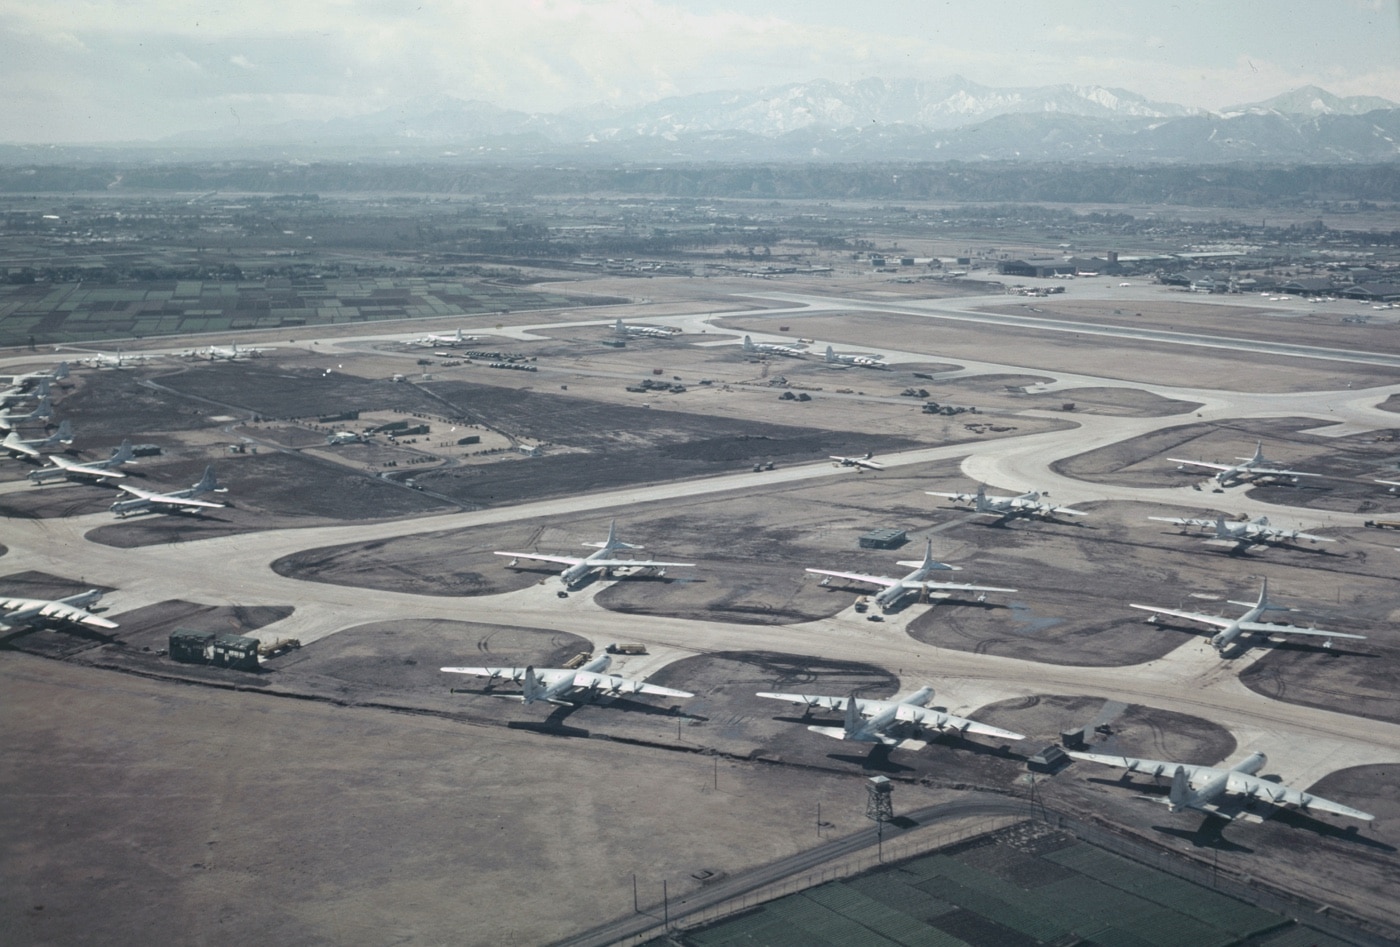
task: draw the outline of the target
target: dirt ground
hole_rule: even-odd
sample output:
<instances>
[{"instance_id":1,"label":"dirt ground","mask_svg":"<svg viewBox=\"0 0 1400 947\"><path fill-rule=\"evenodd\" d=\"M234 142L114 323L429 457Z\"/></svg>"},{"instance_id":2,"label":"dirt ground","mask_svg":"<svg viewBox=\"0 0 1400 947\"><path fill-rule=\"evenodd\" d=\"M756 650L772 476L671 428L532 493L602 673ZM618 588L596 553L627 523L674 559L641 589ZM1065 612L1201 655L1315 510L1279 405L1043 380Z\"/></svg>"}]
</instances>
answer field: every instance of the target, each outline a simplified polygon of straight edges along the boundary
<instances>
[{"instance_id":1,"label":"dirt ground","mask_svg":"<svg viewBox=\"0 0 1400 947\"><path fill-rule=\"evenodd\" d=\"M99 928L108 944L192 941L380 942L385 935L433 942L542 943L629 912L633 872L648 902L664 877L674 898L697 888L700 871L733 872L799 850L813 840L816 803L831 836L861 827L866 775L890 775L899 810L949 797L943 786L987 785L1024 797L1019 757L970 741L915 750L844 752L842 745L805 731L798 709L745 695L772 687L828 690L861 685L882 694L892 686L887 673L784 655L711 655L680 663L672 673L696 689L705 720L686 724L672 753L626 737L635 728L656 729L651 717L587 706L557 722L498 698L447 693L422 661L443 641L412 645L420 625L362 629L329 650L302 649L275 675L342 682L347 699L308 701L149 679L0 653L7 700L0 711L7 738L0 829L13 842L0 855L6 928L17 943L73 943ZM1379 833L1296 814L1202 830L1200 816L1150 816L1108 768L1078 764L1037 784L1045 802L1132 825L1163 846L1285 885L1322 871L1340 906L1378 911L1395 902L1392 880L1400 861L1384 830L1400 816L1395 780L1373 772L1337 773L1316 788L1377 813ZM1230 755L1234 741L1212 723L1132 706L1112 723L1117 747L1169 759ZM1087 721L1102 702L1046 696L982 709L981 720L1038 732ZM565 638L538 634L489 644L491 657L546 658L574 646ZM521 779L521 761L548 755L549 779ZM460 639L472 657L481 636L443 623L436 634ZM413 710L423 703L464 702L466 717ZM1309 841L1307 866L1289 855L1301 836ZM730 843L736 821L744 824L745 845ZM152 912L148 895L157 888L164 910ZM598 766L626 778L595 779Z\"/></svg>"}]
</instances>

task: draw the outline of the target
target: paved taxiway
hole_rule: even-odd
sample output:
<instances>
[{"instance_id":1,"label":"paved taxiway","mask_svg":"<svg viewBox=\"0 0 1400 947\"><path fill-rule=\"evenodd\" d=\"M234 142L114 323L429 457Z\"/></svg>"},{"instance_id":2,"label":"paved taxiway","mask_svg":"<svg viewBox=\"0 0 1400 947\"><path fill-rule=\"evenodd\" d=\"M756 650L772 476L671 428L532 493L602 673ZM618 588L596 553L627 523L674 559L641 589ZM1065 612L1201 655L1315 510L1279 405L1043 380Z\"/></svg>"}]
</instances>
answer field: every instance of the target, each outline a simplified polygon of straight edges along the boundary
<instances>
[{"instance_id":1,"label":"paved taxiway","mask_svg":"<svg viewBox=\"0 0 1400 947\"><path fill-rule=\"evenodd\" d=\"M1226 724L1242 747L1267 751L1274 768L1299 788L1336 769L1364 763L1400 763L1400 726L1271 700L1247 689L1237 680L1249 657L1226 663L1196 637L1159 660L1127 668L1067 667L940 649L915 643L902 632L916 608L879 628L855 621L846 613L818 622L756 630L753 626L622 614L602 610L587 595L559 601L551 584L466 600L326 585L279 576L269 566L275 559L307 549L532 518L569 515L734 491L744 492L851 473L823 463L757 473L746 472L430 518L236 535L163 546L117 549L86 541L87 530L110 521L108 514L61 520L14 520L6 527L7 567L74 576L117 589L109 598L114 613L178 597L206 602L256 601L296 605L294 615L259 632L263 637L297 637L306 642L367 622L425 618L460 618L468 608L476 621L545 628L561 625L598 643L621 639L644 641L674 655L755 647L902 667L907 687L931 681L951 711L968 712L991 701L1042 693L1087 694L1176 710ZM964 456L963 471L970 478L998 485L1051 489L1062 504L1098 500L1141 501L1198 510L1208 500L1192 488L1146 489L1087 483L1054 473L1054 462L1182 422L1180 416L1141 418L1076 415L1074 429L1010 437L974 447L963 443L881 457L890 468ZM1394 426L1397 417L1376 407L1400 387L1293 394L1258 394L1152 385L1130 385L1167 398L1197 403L1200 421L1299 416L1351 432ZM1028 321L971 311L956 300L918 305L768 294L797 303L791 310L752 310L749 315L855 309L1023 325ZM1230 495L1231 508L1293 527L1358 526L1361 515L1289 510L1251 500L1240 491ZM1062 330L1272 353L1278 349L1253 343L1065 322ZM1400 367L1400 357L1291 346L1285 354ZM1038 370L1056 377L1043 388L1130 386L1121 380ZM982 361L957 372L1023 373L1023 367ZM697 315L648 319L698 330L707 318ZM402 338L379 335L325 340L328 344L349 345ZM508 330L521 339L560 328L554 323ZM887 351L890 361L927 361L929 354Z\"/></svg>"}]
</instances>

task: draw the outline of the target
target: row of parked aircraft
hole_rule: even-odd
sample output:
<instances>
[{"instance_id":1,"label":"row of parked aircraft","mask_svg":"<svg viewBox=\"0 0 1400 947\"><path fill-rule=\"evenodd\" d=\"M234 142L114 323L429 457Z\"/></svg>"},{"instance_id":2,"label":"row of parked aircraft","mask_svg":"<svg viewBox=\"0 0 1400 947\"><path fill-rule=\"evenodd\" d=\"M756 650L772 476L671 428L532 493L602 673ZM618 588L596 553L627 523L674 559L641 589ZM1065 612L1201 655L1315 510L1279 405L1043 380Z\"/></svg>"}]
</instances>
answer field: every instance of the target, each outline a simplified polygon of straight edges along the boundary
<instances>
[{"instance_id":1,"label":"row of parked aircraft","mask_svg":"<svg viewBox=\"0 0 1400 947\"><path fill-rule=\"evenodd\" d=\"M801 347L776 343L754 342L750 335L744 335L741 342L742 352L751 355L779 355L789 357L805 357L813 353ZM827 364L836 365L851 365L873 368L886 368L881 355L858 353L837 353L831 345L826 345L823 361Z\"/></svg>"}]
</instances>

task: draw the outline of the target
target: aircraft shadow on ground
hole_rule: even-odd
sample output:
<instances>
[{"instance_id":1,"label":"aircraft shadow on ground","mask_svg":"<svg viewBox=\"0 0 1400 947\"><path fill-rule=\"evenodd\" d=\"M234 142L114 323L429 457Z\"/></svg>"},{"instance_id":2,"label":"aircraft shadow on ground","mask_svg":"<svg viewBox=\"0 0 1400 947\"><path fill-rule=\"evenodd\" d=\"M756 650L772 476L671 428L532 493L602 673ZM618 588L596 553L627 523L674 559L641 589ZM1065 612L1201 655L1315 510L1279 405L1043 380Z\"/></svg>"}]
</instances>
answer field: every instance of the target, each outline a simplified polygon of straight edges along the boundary
<instances>
[{"instance_id":1,"label":"aircraft shadow on ground","mask_svg":"<svg viewBox=\"0 0 1400 947\"><path fill-rule=\"evenodd\" d=\"M877 743L866 755L835 753L827 754L827 758L844 763L854 765L867 772L890 773L907 773L914 772L916 768L893 761L890 757L891 747Z\"/></svg>"},{"instance_id":2,"label":"aircraft shadow on ground","mask_svg":"<svg viewBox=\"0 0 1400 947\"><path fill-rule=\"evenodd\" d=\"M1196 829L1186 829L1170 826L1151 825L1153 831L1187 841L1194 847L1243 854L1253 854L1255 850L1226 839L1223 834L1224 829L1231 824L1229 820L1208 814Z\"/></svg>"},{"instance_id":3,"label":"aircraft shadow on ground","mask_svg":"<svg viewBox=\"0 0 1400 947\"><path fill-rule=\"evenodd\" d=\"M1305 641L1288 640L1286 641L1270 641L1266 643L1256 643L1255 647L1267 647L1271 650L1283 652L1296 652L1322 654L1334 657L1375 658L1383 657L1380 653L1357 650L1350 648L1334 646L1329 647Z\"/></svg>"},{"instance_id":4,"label":"aircraft shadow on ground","mask_svg":"<svg viewBox=\"0 0 1400 947\"><path fill-rule=\"evenodd\" d=\"M1354 844L1382 852L1393 853L1397 851L1396 847L1364 834L1358 825L1354 824L1339 826L1314 817L1307 813L1296 809L1275 809L1270 821L1302 831L1307 831L1327 839Z\"/></svg>"}]
</instances>

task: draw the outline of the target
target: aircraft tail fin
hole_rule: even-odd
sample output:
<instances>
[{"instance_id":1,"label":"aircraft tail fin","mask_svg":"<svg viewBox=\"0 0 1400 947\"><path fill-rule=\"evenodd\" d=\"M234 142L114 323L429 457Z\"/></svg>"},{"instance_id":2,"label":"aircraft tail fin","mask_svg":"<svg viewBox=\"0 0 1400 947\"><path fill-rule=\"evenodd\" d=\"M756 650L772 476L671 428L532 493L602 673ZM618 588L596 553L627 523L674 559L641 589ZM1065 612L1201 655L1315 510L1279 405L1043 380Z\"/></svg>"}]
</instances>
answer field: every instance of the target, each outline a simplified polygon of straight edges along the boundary
<instances>
[{"instance_id":1,"label":"aircraft tail fin","mask_svg":"<svg viewBox=\"0 0 1400 947\"><path fill-rule=\"evenodd\" d=\"M610 523L608 537L604 544L590 544L606 549L640 549L645 548L640 545L623 542L617 539L616 522L615 517Z\"/></svg>"},{"instance_id":2,"label":"aircraft tail fin","mask_svg":"<svg viewBox=\"0 0 1400 947\"><path fill-rule=\"evenodd\" d=\"M40 400L36 408L28 417L31 418L47 418L51 417L53 412L51 400L46 394Z\"/></svg>"},{"instance_id":3,"label":"aircraft tail fin","mask_svg":"<svg viewBox=\"0 0 1400 947\"><path fill-rule=\"evenodd\" d=\"M216 477L213 466L207 466L203 476L200 481L193 486L193 495L217 491L221 489Z\"/></svg>"},{"instance_id":4,"label":"aircraft tail fin","mask_svg":"<svg viewBox=\"0 0 1400 947\"><path fill-rule=\"evenodd\" d=\"M743 337L742 346L744 352L754 352L756 349L749 334Z\"/></svg>"},{"instance_id":5,"label":"aircraft tail fin","mask_svg":"<svg viewBox=\"0 0 1400 947\"><path fill-rule=\"evenodd\" d=\"M113 467L118 466L132 459L133 455L133 450L129 439L124 439L118 448L109 459L108 466Z\"/></svg>"},{"instance_id":6,"label":"aircraft tail fin","mask_svg":"<svg viewBox=\"0 0 1400 947\"><path fill-rule=\"evenodd\" d=\"M1174 772L1167 802L1173 812L1189 807L1190 795L1190 785L1184 767L1178 766Z\"/></svg>"},{"instance_id":7,"label":"aircraft tail fin","mask_svg":"<svg viewBox=\"0 0 1400 947\"><path fill-rule=\"evenodd\" d=\"M39 383L36 390L36 394L40 399L48 397L50 393L50 377L45 377L40 379Z\"/></svg>"},{"instance_id":8,"label":"aircraft tail fin","mask_svg":"<svg viewBox=\"0 0 1400 947\"><path fill-rule=\"evenodd\" d=\"M833 347L828 345L825 352L825 359L828 363L837 361Z\"/></svg>"},{"instance_id":9,"label":"aircraft tail fin","mask_svg":"<svg viewBox=\"0 0 1400 947\"><path fill-rule=\"evenodd\" d=\"M68 362L65 360L60 362L52 377L55 381L67 378L70 375Z\"/></svg>"},{"instance_id":10,"label":"aircraft tail fin","mask_svg":"<svg viewBox=\"0 0 1400 947\"><path fill-rule=\"evenodd\" d=\"M527 666L523 681L522 702L529 704L544 698L545 690L536 676L533 666Z\"/></svg>"},{"instance_id":11,"label":"aircraft tail fin","mask_svg":"<svg viewBox=\"0 0 1400 947\"><path fill-rule=\"evenodd\" d=\"M66 444L72 442L74 437L71 420L65 419L61 421L59 426L53 437L53 442Z\"/></svg>"},{"instance_id":12,"label":"aircraft tail fin","mask_svg":"<svg viewBox=\"0 0 1400 947\"><path fill-rule=\"evenodd\" d=\"M1215 537L1218 539L1228 539L1232 538L1229 533L1223 516L1217 516L1215 523Z\"/></svg>"},{"instance_id":13,"label":"aircraft tail fin","mask_svg":"<svg viewBox=\"0 0 1400 947\"><path fill-rule=\"evenodd\" d=\"M857 699L854 691L848 697L843 725L844 739L855 739L863 727L863 723L860 713Z\"/></svg>"}]
</instances>

